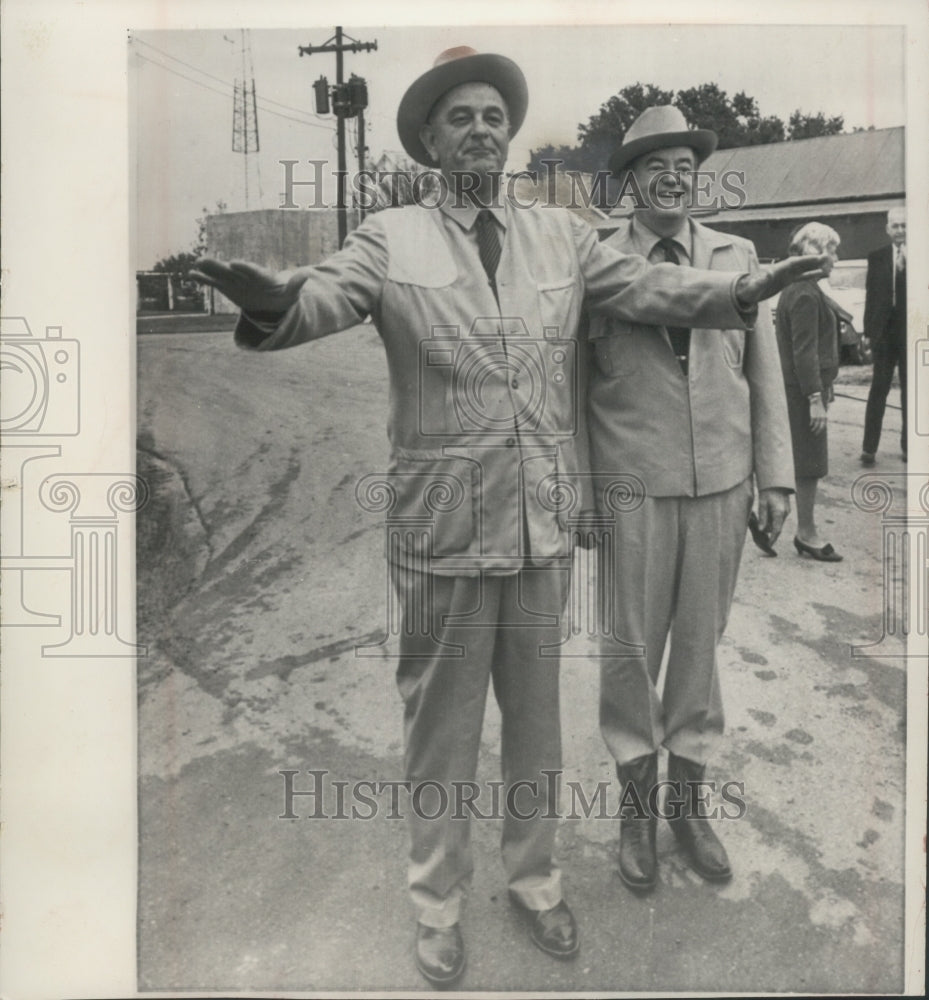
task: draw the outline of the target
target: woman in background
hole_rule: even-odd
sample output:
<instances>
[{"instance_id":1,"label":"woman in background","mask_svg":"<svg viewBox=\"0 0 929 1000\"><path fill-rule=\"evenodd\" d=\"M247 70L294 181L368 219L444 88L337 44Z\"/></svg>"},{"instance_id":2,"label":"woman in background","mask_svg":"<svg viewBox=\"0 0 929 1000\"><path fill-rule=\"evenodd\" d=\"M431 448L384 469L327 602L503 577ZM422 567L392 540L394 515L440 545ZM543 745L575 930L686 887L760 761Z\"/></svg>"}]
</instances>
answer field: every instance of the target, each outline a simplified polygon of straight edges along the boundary
<instances>
[{"instance_id":1,"label":"woman in background","mask_svg":"<svg viewBox=\"0 0 929 1000\"><path fill-rule=\"evenodd\" d=\"M818 533L814 515L818 481L828 473L828 455L827 410L834 397L832 385L838 372L838 336L836 315L815 281L804 280L787 287L780 296L776 313L776 330L787 397L795 470L798 526L794 541L797 552L821 561L836 562L843 558ZM830 261L824 268L828 275L836 260L840 238L833 229L819 222L809 222L792 234L788 251L789 255L812 253L829 255Z\"/></svg>"}]
</instances>

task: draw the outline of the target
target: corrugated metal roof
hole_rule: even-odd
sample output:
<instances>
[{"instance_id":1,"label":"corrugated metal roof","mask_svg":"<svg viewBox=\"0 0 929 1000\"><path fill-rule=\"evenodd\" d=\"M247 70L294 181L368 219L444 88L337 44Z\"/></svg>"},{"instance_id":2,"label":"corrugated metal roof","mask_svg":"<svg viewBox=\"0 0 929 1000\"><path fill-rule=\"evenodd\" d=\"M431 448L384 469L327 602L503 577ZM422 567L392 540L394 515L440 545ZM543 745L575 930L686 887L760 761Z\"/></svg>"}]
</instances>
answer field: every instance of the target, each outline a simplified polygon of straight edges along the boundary
<instances>
[{"instance_id":1,"label":"corrugated metal roof","mask_svg":"<svg viewBox=\"0 0 929 1000\"><path fill-rule=\"evenodd\" d=\"M717 151L707 159L700 169L719 173L729 170L745 173L744 186L747 196L745 208L802 203L842 201L852 199L898 196L904 192L904 126L892 128Z\"/></svg>"},{"instance_id":2,"label":"corrugated metal roof","mask_svg":"<svg viewBox=\"0 0 929 1000\"><path fill-rule=\"evenodd\" d=\"M854 214L884 214L892 208L906 207L902 197L857 201L852 204L845 202L811 206L804 204L777 206L759 206L754 208L728 209L708 213L694 212L693 217L701 223L712 223L730 221L739 223L760 220L795 219L809 219L814 215L817 219Z\"/></svg>"},{"instance_id":3,"label":"corrugated metal roof","mask_svg":"<svg viewBox=\"0 0 929 1000\"><path fill-rule=\"evenodd\" d=\"M744 183L732 182L723 188L723 209L735 209L732 186L743 189L746 197L741 210L763 214L764 208L778 206L818 206L840 203L845 204L904 196L905 126L884 129L715 151L700 167L701 172L712 172L716 178L710 189L714 198L720 194L719 178L729 171L744 175ZM629 215L631 201L626 197L611 213L613 217ZM705 203L696 207L697 211L713 207Z\"/></svg>"}]
</instances>

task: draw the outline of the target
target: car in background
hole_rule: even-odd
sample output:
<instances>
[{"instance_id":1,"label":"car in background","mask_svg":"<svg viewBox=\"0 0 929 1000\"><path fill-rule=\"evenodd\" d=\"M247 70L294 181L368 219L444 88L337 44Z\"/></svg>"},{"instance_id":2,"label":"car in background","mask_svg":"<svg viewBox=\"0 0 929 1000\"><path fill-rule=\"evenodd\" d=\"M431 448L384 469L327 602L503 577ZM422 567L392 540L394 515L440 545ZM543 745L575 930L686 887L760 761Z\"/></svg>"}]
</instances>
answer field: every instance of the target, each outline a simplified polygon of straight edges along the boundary
<instances>
[{"instance_id":1,"label":"car in background","mask_svg":"<svg viewBox=\"0 0 929 1000\"><path fill-rule=\"evenodd\" d=\"M819 285L837 315L840 349L840 363L851 364L870 364L873 359L870 343L864 332L864 314L867 261L863 259L837 261L829 277L820 280ZM776 309L779 296L771 298L772 318L776 321Z\"/></svg>"},{"instance_id":2,"label":"car in background","mask_svg":"<svg viewBox=\"0 0 929 1000\"><path fill-rule=\"evenodd\" d=\"M835 308L839 324L839 333L841 361L853 364L869 364L873 361L870 343L864 332L864 315L866 287L867 259L837 260L829 277L821 280L819 284L827 298Z\"/></svg>"}]
</instances>

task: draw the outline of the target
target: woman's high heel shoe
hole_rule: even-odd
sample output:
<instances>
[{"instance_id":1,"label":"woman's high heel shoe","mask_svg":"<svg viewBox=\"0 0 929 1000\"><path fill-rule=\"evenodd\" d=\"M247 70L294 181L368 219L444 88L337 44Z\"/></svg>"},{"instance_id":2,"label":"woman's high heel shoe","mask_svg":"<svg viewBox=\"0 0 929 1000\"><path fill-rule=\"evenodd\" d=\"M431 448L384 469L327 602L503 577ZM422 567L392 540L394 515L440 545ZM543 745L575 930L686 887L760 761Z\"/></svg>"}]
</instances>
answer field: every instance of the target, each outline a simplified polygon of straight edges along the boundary
<instances>
[{"instance_id":1,"label":"woman's high heel shoe","mask_svg":"<svg viewBox=\"0 0 929 1000\"><path fill-rule=\"evenodd\" d=\"M794 544L799 555L807 554L816 560L830 562L837 562L842 561L843 557L835 551L831 544L827 544L820 548L816 548L805 543L795 536L794 540Z\"/></svg>"}]
</instances>

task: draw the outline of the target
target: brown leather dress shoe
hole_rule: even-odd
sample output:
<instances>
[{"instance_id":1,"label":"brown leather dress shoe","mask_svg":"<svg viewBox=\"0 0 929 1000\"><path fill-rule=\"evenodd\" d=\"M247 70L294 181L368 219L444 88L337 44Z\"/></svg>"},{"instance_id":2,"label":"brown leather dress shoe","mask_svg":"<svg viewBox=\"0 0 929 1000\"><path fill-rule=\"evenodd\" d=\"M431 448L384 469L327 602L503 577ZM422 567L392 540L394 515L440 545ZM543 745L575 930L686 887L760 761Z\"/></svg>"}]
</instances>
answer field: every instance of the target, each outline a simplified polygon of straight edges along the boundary
<instances>
[{"instance_id":1,"label":"brown leather dress shoe","mask_svg":"<svg viewBox=\"0 0 929 1000\"><path fill-rule=\"evenodd\" d=\"M545 910L535 910L524 906L515 894L511 892L510 897L512 903L519 908L526 917L529 925L529 937L534 944L548 955L563 960L575 958L579 952L579 938L576 923L572 912L564 900L560 901L556 906Z\"/></svg>"},{"instance_id":2,"label":"brown leather dress shoe","mask_svg":"<svg viewBox=\"0 0 929 1000\"><path fill-rule=\"evenodd\" d=\"M669 753L668 779L678 787L683 804L682 815L667 820L678 843L683 849L693 870L707 880L719 881L728 880L732 874L726 850L714 832L709 819L700 814L700 797L699 784L704 780L705 766Z\"/></svg>"},{"instance_id":3,"label":"brown leather dress shoe","mask_svg":"<svg viewBox=\"0 0 929 1000\"><path fill-rule=\"evenodd\" d=\"M417 922L417 928L414 952L416 966L425 979L438 988L443 989L451 986L461 977L467 960L459 924L444 928L433 928Z\"/></svg>"}]
</instances>

